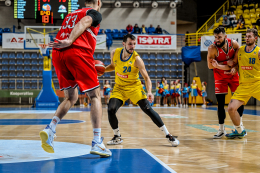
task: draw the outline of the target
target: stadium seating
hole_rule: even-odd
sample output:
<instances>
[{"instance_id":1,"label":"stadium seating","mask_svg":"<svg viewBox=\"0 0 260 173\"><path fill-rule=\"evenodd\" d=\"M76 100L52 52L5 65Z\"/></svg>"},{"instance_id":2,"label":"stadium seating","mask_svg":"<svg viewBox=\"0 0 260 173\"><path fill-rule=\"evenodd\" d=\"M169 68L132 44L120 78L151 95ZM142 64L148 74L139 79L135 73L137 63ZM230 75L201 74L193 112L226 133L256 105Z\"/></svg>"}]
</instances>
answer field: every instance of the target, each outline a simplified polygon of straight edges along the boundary
<instances>
[{"instance_id":1,"label":"stadium seating","mask_svg":"<svg viewBox=\"0 0 260 173\"><path fill-rule=\"evenodd\" d=\"M10 28L4 28L3 31L3 33L10 33L11 32Z\"/></svg>"}]
</instances>

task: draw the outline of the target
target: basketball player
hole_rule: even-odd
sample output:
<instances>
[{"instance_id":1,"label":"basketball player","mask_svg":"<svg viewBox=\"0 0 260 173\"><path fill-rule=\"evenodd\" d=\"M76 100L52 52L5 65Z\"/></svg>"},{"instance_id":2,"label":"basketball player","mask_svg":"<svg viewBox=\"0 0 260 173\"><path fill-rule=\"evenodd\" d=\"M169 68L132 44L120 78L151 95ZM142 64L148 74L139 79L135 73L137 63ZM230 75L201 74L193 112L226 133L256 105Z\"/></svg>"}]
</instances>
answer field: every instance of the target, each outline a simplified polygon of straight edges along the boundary
<instances>
[{"instance_id":1,"label":"basketball player","mask_svg":"<svg viewBox=\"0 0 260 173\"><path fill-rule=\"evenodd\" d=\"M114 132L114 137L106 144L113 145L122 143L123 141L121 137L118 125L118 120L116 116L116 113L121 106L124 105L124 102L129 99L135 104L138 104L140 107L164 133L169 142L174 146L178 146L179 142L176 138L169 133L166 127L162 121L159 115L154 111L150 105L149 101L152 102L154 98L153 94L151 92L152 86L151 81L148 75L144 65L143 61L135 50L136 38L132 34L128 34L123 37L123 48L117 48L111 52L111 64L107 66L105 72L115 71L115 85L112 92L109 102L108 109L108 118L111 126ZM147 96L142 86L141 82L139 78L139 70L142 75L145 81L147 92ZM149 100L150 101L146 100L148 95Z\"/></svg>"},{"instance_id":2,"label":"basketball player","mask_svg":"<svg viewBox=\"0 0 260 173\"><path fill-rule=\"evenodd\" d=\"M233 59L235 54L239 49L239 44L234 40L229 39L225 33L224 27L219 27L214 30L214 34L215 40L214 44L210 45L208 49L207 62L208 60L208 68L213 69L215 81L215 92L218 104L218 112L219 126L219 130L216 135L213 136L213 138L222 138L226 133L224 125L224 121L226 117L225 108L224 110L225 100L225 96L228 92L228 87L232 90L230 91L234 93L239 84L239 77L237 72L235 75L230 74L231 67L234 65ZM242 118L244 108L242 105L238 110L241 117Z\"/></svg>"},{"instance_id":3,"label":"basketball player","mask_svg":"<svg viewBox=\"0 0 260 173\"><path fill-rule=\"evenodd\" d=\"M258 38L258 33L256 29L248 29L246 33L246 46L242 46L236 54L234 60L235 63L238 62L237 66L231 69L232 74L236 74L239 67L239 82L240 84L235 92L232 97L228 107L228 111L231 119L234 125L235 129L232 133L226 135L226 137L232 139L237 137L242 139L246 135L246 131L241 123L241 119L239 117L238 108L242 105L246 105L250 98L253 97L260 101L260 47L256 46L256 42Z\"/></svg>"},{"instance_id":4,"label":"basketball player","mask_svg":"<svg viewBox=\"0 0 260 173\"><path fill-rule=\"evenodd\" d=\"M44 130L39 133L42 141L42 148L47 152L54 153L53 142L53 137L55 133L56 126L59 122L66 114L71 107L78 100L78 92L76 87L79 86L80 90L87 93L91 101L91 117L93 128L94 138L92 142L91 154L95 154L106 157L111 156L111 152L107 149L105 147L103 143L103 136L101 139L101 127L102 109L99 82L97 78L97 74L93 57L96 44L96 36L99 30L102 17L99 12L101 7L101 0L86 0L85 3L86 7L75 11L67 15L62 24L61 28L56 37L55 42L50 43L49 46L53 47L52 60L58 77L61 90L64 90L65 98L66 98L59 106L50 124Z\"/></svg>"}]
</instances>

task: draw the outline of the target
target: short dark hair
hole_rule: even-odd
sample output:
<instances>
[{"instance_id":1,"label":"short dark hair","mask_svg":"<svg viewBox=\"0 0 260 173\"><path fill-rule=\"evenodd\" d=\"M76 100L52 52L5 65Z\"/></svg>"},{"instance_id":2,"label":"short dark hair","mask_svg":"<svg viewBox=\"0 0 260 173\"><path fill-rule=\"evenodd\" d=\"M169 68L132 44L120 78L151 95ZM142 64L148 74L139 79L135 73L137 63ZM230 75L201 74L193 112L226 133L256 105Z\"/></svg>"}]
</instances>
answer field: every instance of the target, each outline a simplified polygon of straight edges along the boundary
<instances>
[{"instance_id":1,"label":"short dark hair","mask_svg":"<svg viewBox=\"0 0 260 173\"><path fill-rule=\"evenodd\" d=\"M218 28L214 29L214 34L220 34L221 33L225 34L225 28L223 27L216 27Z\"/></svg>"},{"instance_id":2,"label":"short dark hair","mask_svg":"<svg viewBox=\"0 0 260 173\"><path fill-rule=\"evenodd\" d=\"M133 35L131 34L126 34L125 36L124 34L123 41L123 42L127 42L127 38L131 38L129 39L134 40L137 38Z\"/></svg>"},{"instance_id":3,"label":"short dark hair","mask_svg":"<svg viewBox=\"0 0 260 173\"><path fill-rule=\"evenodd\" d=\"M258 33L257 29L251 28L252 29L247 29L246 33L248 33L252 32L254 35L254 37L258 37Z\"/></svg>"},{"instance_id":4,"label":"short dark hair","mask_svg":"<svg viewBox=\"0 0 260 173\"><path fill-rule=\"evenodd\" d=\"M85 3L88 4L96 4L98 0L85 0Z\"/></svg>"}]
</instances>

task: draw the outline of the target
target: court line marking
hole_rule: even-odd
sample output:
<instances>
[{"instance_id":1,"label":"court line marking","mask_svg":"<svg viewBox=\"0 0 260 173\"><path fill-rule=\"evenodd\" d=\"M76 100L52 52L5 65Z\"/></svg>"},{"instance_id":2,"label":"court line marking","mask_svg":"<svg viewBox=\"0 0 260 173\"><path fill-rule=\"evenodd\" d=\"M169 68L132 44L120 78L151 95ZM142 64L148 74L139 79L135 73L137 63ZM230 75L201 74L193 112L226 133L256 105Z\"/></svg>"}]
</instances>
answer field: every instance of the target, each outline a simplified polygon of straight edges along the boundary
<instances>
[{"instance_id":1,"label":"court line marking","mask_svg":"<svg viewBox=\"0 0 260 173\"><path fill-rule=\"evenodd\" d=\"M163 166L169 171L172 173L178 173L172 169L167 165L159 159L154 155L151 153L146 149L141 149L144 151L153 158L159 163Z\"/></svg>"}]
</instances>

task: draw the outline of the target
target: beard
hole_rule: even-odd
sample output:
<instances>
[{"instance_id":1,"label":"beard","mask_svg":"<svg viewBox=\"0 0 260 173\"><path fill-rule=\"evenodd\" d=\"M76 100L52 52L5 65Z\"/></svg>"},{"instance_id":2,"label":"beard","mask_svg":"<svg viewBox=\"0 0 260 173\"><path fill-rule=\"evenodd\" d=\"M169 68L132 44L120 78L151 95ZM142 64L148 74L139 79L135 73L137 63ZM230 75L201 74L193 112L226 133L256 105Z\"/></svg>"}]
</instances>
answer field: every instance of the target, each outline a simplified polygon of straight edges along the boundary
<instances>
[{"instance_id":1,"label":"beard","mask_svg":"<svg viewBox=\"0 0 260 173\"><path fill-rule=\"evenodd\" d=\"M245 44L248 46L252 46L254 43L254 42L250 42Z\"/></svg>"},{"instance_id":2,"label":"beard","mask_svg":"<svg viewBox=\"0 0 260 173\"><path fill-rule=\"evenodd\" d=\"M128 54L132 54L129 50L128 51L125 45L125 49ZM133 50L134 52L134 49Z\"/></svg>"},{"instance_id":3,"label":"beard","mask_svg":"<svg viewBox=\"0 0 260 173\"><path fill-rule=\"evenodd\" d=\"M223 47L226 41L226 39L223 39L225 40L218 45L216 42L216 46L220 48Z\"/></svg>"}]
</instances>

